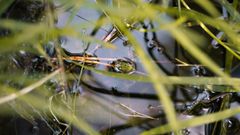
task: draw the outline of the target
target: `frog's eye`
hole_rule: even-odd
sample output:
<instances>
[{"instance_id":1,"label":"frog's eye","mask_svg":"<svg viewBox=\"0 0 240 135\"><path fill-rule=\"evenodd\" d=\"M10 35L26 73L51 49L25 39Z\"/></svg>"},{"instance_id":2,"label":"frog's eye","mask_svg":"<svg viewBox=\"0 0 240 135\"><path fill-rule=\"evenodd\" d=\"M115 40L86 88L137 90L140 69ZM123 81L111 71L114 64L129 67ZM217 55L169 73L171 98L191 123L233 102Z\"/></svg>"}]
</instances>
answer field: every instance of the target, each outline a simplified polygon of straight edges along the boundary
<instances>
[{"instance_id":1,"label":"frog's eye","mask_svg":"<svg viewBox=\"0 0 240 135\"><path fill-rule=\"evenodd\" d=\"M132 61L129 59L118 59L109 64L112 66L109 67L109 71L111 71L119 73L125 73L129 74L133 73L136 69L136 64Z\"/></svg>"}]
</instances>

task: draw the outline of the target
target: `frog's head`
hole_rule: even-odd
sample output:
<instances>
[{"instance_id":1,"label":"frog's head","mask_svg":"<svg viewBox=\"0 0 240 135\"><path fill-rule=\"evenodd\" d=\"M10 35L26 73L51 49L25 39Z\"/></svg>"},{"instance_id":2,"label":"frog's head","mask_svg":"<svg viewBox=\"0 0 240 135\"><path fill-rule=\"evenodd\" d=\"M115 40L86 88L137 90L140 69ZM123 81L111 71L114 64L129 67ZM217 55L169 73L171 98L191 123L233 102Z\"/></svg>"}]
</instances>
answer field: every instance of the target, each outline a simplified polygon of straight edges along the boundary
<instances>
[{"instance_id":1,"label":"frog's head","mask_svg":"<svg viewBox=\"0 0 240 135\"><path fill-rule=\"evenodd\" d=\"M120 58L122 59L118 59L114 61L111 63L111 67L108 69L111 71L119 73L125 73L129 74L133 73L136 69L136 65L133 61L128 58Z\"/></svg>"}]
</instances>

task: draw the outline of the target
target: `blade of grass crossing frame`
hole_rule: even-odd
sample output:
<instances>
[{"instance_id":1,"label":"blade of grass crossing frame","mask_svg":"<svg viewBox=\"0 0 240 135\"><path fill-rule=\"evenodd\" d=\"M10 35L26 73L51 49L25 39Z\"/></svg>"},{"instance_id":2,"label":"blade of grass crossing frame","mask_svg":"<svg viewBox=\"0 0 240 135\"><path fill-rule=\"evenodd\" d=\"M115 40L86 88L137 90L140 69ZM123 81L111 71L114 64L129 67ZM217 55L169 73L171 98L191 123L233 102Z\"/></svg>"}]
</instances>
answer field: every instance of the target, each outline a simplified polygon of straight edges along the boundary
<instances>
[{"instance_id":1,"label":"blade of grass crossing frame","mask_svg":"<svg viewBox=\"0 0 240 135\"><path fill-rule=\"evenodd\" d=\"M165 87L161 82L161 76L165 76L164 72L161 71L149 57L144 51L141 47L141 46L136 39L124 25L122 24L121 17L118 18L117 13L116 15L112 15L111 13L107 15L111 18L112 23L120 29L128 39L133 47L134 47L136 53L140 59L144 66L144 67L149 74L149 77L155 88L159 97L160 97L161 104L164 106L164 110L166 114L167 119L171 126L172 130L178 133L176 129L178 129L178 126L176 114L173 103L172 102L166 88Z\"/></svg>"},{"instance_id":2,"label":"blade of grass crossing frame","mask_svg":"<svg viewBox=\"0 0 240 135\"><path fill-rule=\"evenodd\" d=\"M164 29L168 30L178 42L180 42L183 47L193 56L197 59L204 65L205 65L215 73L218 75L223 77L226 81L230 81L230 77L221 70L206 54L196 47L196 46L191 40L191 39L186 36L183 31L184 31L183 28L177 27L169 27ZM237 90L239 87L240 86L234 85L233 85Z\"/></svg>"},{"instance_id":3,"label":"blade of grass crossing frame","mask_svg":"<svg viewBox=\"0 0 240 135\"><path fill-rule=\"evenodd\" d=\"M1 0L0 3L0 17L2 15L13 2L15 0Z\"/></svg>"},{"instance_id":4,"label":"blade of grass crossing frame","mask_svg":"<svg viewBox=\"0 0 240 135\"><path fill-rule=\"evenodd\" d=\"M211 2L212 1L206 0L196 0L193 2L195 2L199 5L214 17L216 17L220 16L220 13L218 11Z\"/></svg>"},{"instance_id":5,"label":"blade of grass crossing frame","mask_svg":"<svg viewBox=\"0 0 240 135\"><path fill-rule=\"evenodd\" d=\"M210 114L196 117L191 119L179 121L179 129L185 129L183 128L193 127L205 124L210 123L224 119L225 119L238 114L240 113L240 107L236 107L238 108L234 108L228 109L223 111ZM148 131L143 132L141 135L155 135L162 134L166 133L171 132L171 125L169 124L167 124L160 127L155 128Z\"/></svg>"},{"instance_id":6,"label":"blade of grass crossing frame","mask_svg":"<svg viewBox=\"0 0 240 135\"><path fill-rule=\"evenodd\" d=\"M196 20L203 30L210 36L215 40L227 50L234 55L234 56L240 60L240 56L234 51L223 42L214 35L208 28L204 23L198 20ZM185 7L186 8L189 10L191 10L191 9L184 0L181 0L181 1ZM195 2L200 1L198 0Z\"/></svg>"},{"instance_id":7,"label":"blade of grass crossing frame","mask_svg":"<svg viewBox=\"0 0 240 135\"><path fill-rule=\"evenodd\" d=\"M172 128L172 130L176 131L178 129L178 125L177 121L176 114L173 104L171 101L170 97L165 87L161 82L159 78L159 77L164 76L166 75L161 71L158 68L145 52L142 49L140 45L130 32L122 25L120 20L118 18L112 17L112 20L114 20L114 22L123 32L126 35L130 42L133 46L136 52L148 73L149 73L149 77L155 88L159 97L160 97L161 104L164 106L164 110L166 114L168 121L170 124Z\"/></svg>"}]
</instances>

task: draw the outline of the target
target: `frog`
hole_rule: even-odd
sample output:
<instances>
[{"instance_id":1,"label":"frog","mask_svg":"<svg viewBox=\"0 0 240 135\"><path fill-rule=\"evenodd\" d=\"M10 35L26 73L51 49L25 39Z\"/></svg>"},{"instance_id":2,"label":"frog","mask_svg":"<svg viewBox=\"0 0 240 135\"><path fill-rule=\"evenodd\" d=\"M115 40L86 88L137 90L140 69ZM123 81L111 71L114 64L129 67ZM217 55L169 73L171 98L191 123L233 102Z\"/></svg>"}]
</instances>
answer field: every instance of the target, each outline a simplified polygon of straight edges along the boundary
<instances>
[{"instance_id":1,"label":"frog","mask_svg":"<svg viewBox=\"0 0 240 135\"><path fill-rule=\"evenodd\" d=\"M136 67L135 63L131 60L127 58L123 58L125 59L118 59L114 61L110 64L111 66L110 70L118 73L124 73L129 74L133 73L136 69Z\"/></svg>"}]
</instances>

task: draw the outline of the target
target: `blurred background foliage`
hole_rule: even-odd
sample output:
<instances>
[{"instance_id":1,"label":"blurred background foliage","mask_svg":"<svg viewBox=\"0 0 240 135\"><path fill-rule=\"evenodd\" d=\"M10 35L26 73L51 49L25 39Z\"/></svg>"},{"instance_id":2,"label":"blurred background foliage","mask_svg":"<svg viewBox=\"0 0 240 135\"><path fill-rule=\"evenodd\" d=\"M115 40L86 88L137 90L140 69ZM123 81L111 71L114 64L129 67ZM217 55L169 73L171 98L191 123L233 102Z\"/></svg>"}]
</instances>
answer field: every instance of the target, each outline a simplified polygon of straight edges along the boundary
<instances>
[{"instance_id":1,"label":"blurred background foliage","mask_svg":"<svg viewBox=\"0 0 240 135\"><path fill-rule=\"evenodd\" d=\"M23 134L29 132L26 127L31 127L31 134L117 134L122 130L134 127L142 127L140 131L142 135L155 134L194 134L198 132L205 134L236 134L240 132L238 115L240 111L238 104L240 85L239 73L240 45L240 0L161 0L89 0L0 0L0 6L0 86L1 90L0 104L1 108L0 129L1 134ZM83 91L88 88L93 91L118 97L137 98L148 100L159 100L159 111L153 115L141 113L123 104L117 103L123 108L131 113L122 125L111 125L107 128L99 129L92 125L85 116L78 114L78 110L88 114L84 107L78 107L78 104L82 104L94 110L94 116L88 116L101 120L102 115L94 105L99 97L91 96L93 101L85 103L86 98ZM155 92L150 94L125 92L119 91L113 88L111 90L95 87L90 82L95 79L92 73L123 81L129 81L141 84L148 83L152 85ZM108 63L103 63L104 59L97 56L95 52L102 49L124 53L119 47L115 45L115 40L122 40L133 56L128 58L114 59L107 56ZM79 10L86 8L98 12L100 17L93 22L87 20L83 23L71 23L78 14ZM64 37L78 39L83 52L74 53L63 47ZM174 44L173 49L159 42L156 35L160 30L169 34ZM174 68L170 73L171 66L164 68L164 63L158 58L163 56L168 58ZM112 27L102 39L95 35L99 29L104 29ZM69 14L64 25L60 27L56 25L63 20L58 16L67 12ZM204 126L203 131L194 131L191 127ZM106 105L111 113L119 112ZM84 33L85 29L93 29L90 34ZM136 134L132 129L128 134ZM98 64L105 67L99 69ZM140 73L139 67L144 68ZM89 54L89 50L94 53ZM152 37L148 38L151 33ZM139 32L142 36L138 36Z\"/></svg>"}]
</instances>

